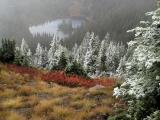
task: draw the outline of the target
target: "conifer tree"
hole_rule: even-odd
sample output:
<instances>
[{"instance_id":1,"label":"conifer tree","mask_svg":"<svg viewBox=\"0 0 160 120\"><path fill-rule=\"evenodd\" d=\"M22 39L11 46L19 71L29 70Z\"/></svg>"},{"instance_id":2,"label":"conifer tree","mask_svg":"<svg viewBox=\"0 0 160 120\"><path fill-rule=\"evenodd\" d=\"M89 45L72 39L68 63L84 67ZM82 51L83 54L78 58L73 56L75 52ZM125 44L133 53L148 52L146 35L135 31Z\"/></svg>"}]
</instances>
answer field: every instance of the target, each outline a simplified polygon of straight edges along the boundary
<instances>
[{"instance_id":1,"label":"conifer tree","mask_svg":"<svg viewBox=\"0 0 160 120\"><path fill-rule=\"evenodd\" d=\"M60 59L58 63L58 66L60 70L64 70L66 68L67 64L67 60L66 56L64 52L62 52L60 56Z\"/></svg>"},{"instance_id":2,"label":"conifer tree","mask_svg":"<svg viewBox=\"0 0 160 120\"><path fill-rule=\"evenodd\" d=\"M121 86L120 88L115 88L115 94L113 94L117 96L121 96L128 99L129 107L128 111L128 115L129 119L138 120L142 119L147 120L151 120L152 118L156 120L158 120L158 115L160 108L159 102L160 100L160 8L158 8L158 9L152 12L148 12L146 15L152 16L152 20L149 22L142 21L141 24L144 24L139 27L137 27L129 32L133 31L134 33L135 31L135 38L132 42L131 40L128 44L128 47L127 58L125 66L125 81Z\"/></svg>"},{"instance_id":3,"label":"conifer tree","mask_svg":"<svg viewBox=\"0 0 160 120\"><path fill-rule=\"evenodd\" d=\"M57 37L55 36L54 36L52 41L51 42L50 46L51 46L48 53L48 64L47 68L50 69L54 68L53 67L53 66L57 66L57 60L56 59L58 58L55 58L55 54L57 50L59 47L59 41Z\"/></svg>"},{"instance_id":4,"label":"conifer tree","mask_svg":"<svg viewBox=\"0 0 160 120\"><path fill-rule=\"evenodd\" d=\"M39 67L41 67L43 63L42 62L42 58L43 50L39 42L37 45L36 52L34 56L34 66Z\"/></svg>"},{"instance_id":5,"label":"conifer tree","mask_svg":"<svg viewBox=\"0 0 160 120\"><path fill-rule=\"evenodd\" d=\"M43 49L42 56L42 67L45 68L47 67L48 63L48 51L46 47Z\"/></svg>"},{"instance_id":6,"label":"conifer tree","mask_svg":"<svg viewBox=\"0 0 160 120\"><path fill-rule=\"evenodd\" d=\"M0 49L1 49L0 52L0 61L6 63L13 63L15 55L15 41L13 40L2 39L2 47Z\"/></svg>"},{"instance_id":7,"label":"conifer tree","mask_svg":"<svg viewBox=\"0 0 160 120\"><path fill-rule=\"evenodd\" d=\"M80 45L77 51L77 54L75 56L75 60L77 60L80 64L84 65L85 56L87 51L87 47L88 49L90 39L91 33L87 32L85 35L85 36Z\"/></svg>"},{"instance_id":8,"label":"conifer tree","mask_svg":"<svg viewBox=\"0 0 160 120\"><path fill-rule=\"evenodd\" d=\"M106 63L107 57L106 55L107 49L109 45L110 37L109 33L107 33L104 39L105 40L102 40L99 51L97 61L97 69L98 73L101 72L99 73L106 71L107 71L107 67Z\"/></svg>"},{"instance_id":9,"label":"conifer tree","mask_svg":"<svg viewBox=\"0 0 160 120\"><path fill-rule=\"evenodd\" d=\"M89 42L89 46L87 47L87 51L85 57L84 63L84 67L89 73L94 74L96 70L96 61L98 56L99 46L100 41L98 36L95 37L95 35L93 32L90 36Z\"/></svg>"},{"instance_id":10,"label":"conifer tree","mask_svg":"<svg viewBox=\"0 0 160 120\"><path fill-rule=\"evenodd\" d=\"M32 66L32 53L27 43L24 39L23 37L20 49L20 53L22 56L22 66Z\"/></svg>"}]
</instances>

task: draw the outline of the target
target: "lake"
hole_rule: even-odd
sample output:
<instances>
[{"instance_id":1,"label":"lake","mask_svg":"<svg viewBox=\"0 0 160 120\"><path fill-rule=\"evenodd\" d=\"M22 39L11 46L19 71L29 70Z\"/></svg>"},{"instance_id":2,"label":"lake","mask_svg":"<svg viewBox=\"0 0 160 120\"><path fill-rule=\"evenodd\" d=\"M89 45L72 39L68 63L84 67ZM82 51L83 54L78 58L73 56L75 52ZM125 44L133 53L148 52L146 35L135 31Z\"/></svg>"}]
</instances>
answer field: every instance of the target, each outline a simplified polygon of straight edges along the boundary
<instances>
[{"instance_id":1,"label":"lake","mask_svg":"<svg viewBox=\"0 0 160 120\"><path fill-rule=\"evenodd\" d=\"M34 25L29 27L29 29L30 33L34 36L32 37L36 37L38 35L42 36L45 35L53 36L55 35L60 38L65 38L69 36L69 34L62 32L59 28L59 26L65 22L66 23L72 24L71 25L71 26L73 30L72 32L74 32L74 29L79 28L84 24L87 22L83 19L65 18L67 19L58 19L51 21L46 22L42 24L35 26Z\"/></svg>"}]
</instances>

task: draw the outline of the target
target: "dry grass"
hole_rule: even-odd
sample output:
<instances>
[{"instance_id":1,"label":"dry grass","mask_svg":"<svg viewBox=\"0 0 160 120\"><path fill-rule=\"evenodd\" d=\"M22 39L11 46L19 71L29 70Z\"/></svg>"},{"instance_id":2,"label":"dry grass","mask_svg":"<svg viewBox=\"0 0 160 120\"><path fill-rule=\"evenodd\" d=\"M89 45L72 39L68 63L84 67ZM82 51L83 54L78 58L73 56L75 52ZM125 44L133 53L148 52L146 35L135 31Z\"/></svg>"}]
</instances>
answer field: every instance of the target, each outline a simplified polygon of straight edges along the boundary
<instances>
[{"instance_id":1,"label":"dry grass","mask_svg":"<svg viewBox=\"0 0 160 120\"><path fill-rule=\"evenodd\" d=\"M22 98L20 97L15 97L17 98L8 99L2 102L2 104L3 108L7 108L5 109L12 108L10 109L14 108L17 109L15 108L19 108L23 107Z\"/></svg>"},{"instance_id":2,"label":"dry grass","mask_svg":"<svg viewBox=\"0 0 160 120\"><path fill-rule=\"evenodd\" d=\"M14 112L11 112L6 118L6 120L26 120L26 118L21 115Z\"/></svg>"},{"instance_id":3,"label":"dry grass","mask_svg":"<svg viewBox=\"0 0 160 120\"><path fill-rule=\"evenodd\" d=\"M29 76L25 75L16 74L11 72L5 67L1 65L2 68L0 74L0 120L93 120L97 118L103 119L101 116L108 115L112 115L112 107L115 101L112 95L113 91L113 87L107 87L100 89L92 89L80 87L75 88L71 88L54 84L49 84L36 78L32 79Z\"/></svg>"},{"instance_id":4,"label":"dry grass","mask_svg":"<svg viewBox=\"0 0 160 120\"><path fill-rule=\"evenodd\" d=\"M6 88L7 89L0 90L0 98L7 98L16 96L16 91L15 90Z\"/></svg>"}]
</instances>

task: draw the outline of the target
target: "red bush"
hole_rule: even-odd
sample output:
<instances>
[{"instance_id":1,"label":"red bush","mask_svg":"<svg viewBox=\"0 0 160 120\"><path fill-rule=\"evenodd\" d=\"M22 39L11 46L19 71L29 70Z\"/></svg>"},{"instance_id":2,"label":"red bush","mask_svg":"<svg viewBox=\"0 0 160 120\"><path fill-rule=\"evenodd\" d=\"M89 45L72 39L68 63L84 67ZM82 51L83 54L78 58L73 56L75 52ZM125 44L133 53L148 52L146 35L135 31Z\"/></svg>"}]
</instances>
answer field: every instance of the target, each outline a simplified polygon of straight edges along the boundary
<instances>
[{"instance_id":1,"label":"red bush","mask_svg":"<svg viewBox=\"0 0 160 120\"><path fill-rule=\"evenodd\" d=\"M54 82L58 84L72 87L76 87L80 86L87 87L92 87L96 85L111 86L115 86L116 83L114 79L108 79L110 78L104 79L98 79L94 80L94 79L92 80L86 79L82 77L75 75L69 76L67 75L62 71L47 72L47 73L40 70L38 70L34 68L25 67L21 67L14 65L7 65L7 66L10 70L23 75L27 74L28 75L32 78L35 77L39 77L43 80L49 82Z\"/></svg>"}]
</instances>

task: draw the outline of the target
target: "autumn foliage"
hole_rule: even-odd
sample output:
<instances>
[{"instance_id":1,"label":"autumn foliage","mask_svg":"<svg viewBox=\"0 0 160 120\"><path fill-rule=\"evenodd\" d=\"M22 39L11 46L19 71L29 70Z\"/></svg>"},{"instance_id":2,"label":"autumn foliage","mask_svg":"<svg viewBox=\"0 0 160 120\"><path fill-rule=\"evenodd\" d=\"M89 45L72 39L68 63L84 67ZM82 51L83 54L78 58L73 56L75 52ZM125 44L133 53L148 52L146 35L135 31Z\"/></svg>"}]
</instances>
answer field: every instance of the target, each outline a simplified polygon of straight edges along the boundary
<instances>
[{"instance_id":1,"label":"autumn foliage","mask_svg":"<svg viewBox=\"0 0 160 120\"><path fill-rule=\"evenodd\" d=\"M35 78L36 77L48 82L52 82L62 85L73 87L80 87L78 86L87 87L92 87L96 85L100 85L112 87L115 86L116 83L114 79L110 78L105 78L101 79L103 78L95 79L88 79L75 75L67 75L62 71L46 71L35 69L36 68L21 67L14 65L7 65L7 68L12 71L16 73L18 73L22 75L28 75L32 78Z\"/></svg>"}]
</instances>

